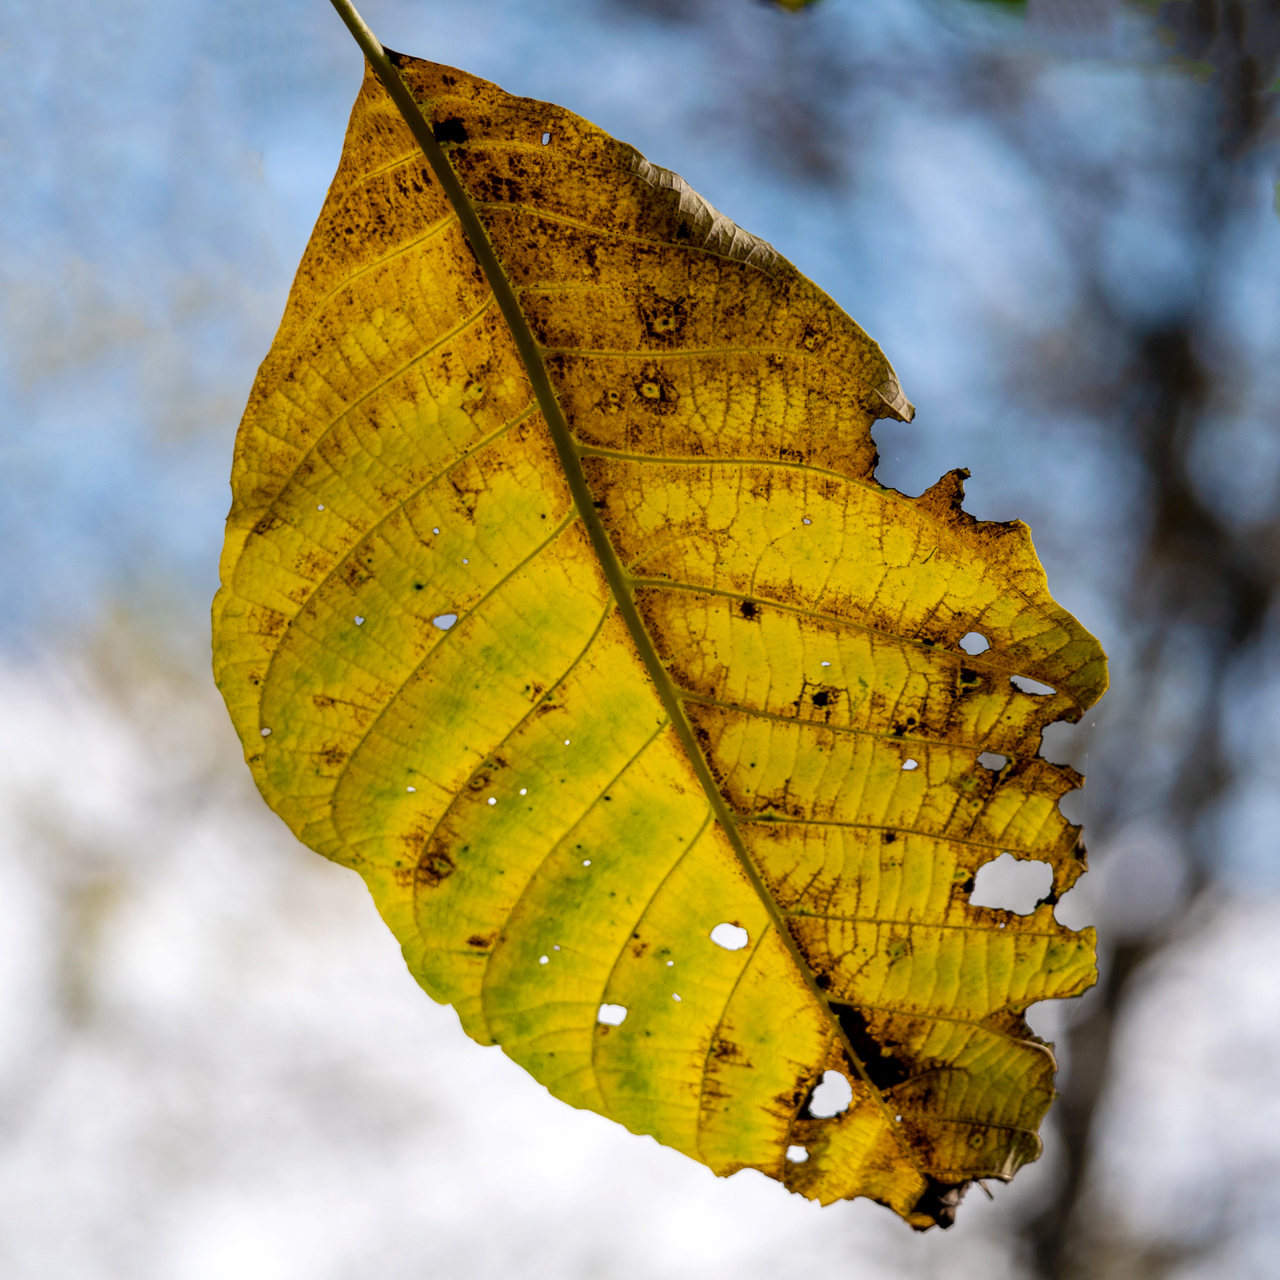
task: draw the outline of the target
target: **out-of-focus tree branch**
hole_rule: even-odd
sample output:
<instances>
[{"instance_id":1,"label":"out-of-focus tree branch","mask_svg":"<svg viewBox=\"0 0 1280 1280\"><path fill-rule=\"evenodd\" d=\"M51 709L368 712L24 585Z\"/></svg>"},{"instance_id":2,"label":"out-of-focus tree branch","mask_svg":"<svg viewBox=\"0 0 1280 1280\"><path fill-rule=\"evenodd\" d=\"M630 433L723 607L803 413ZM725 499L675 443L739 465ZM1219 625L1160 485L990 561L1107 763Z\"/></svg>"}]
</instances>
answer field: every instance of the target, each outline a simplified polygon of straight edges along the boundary
<instances>
[{"instance_id":1,"label":"out-of-focus tree branch","mask_svg":"<svg viewBox=\"0 0 1280 1280\"><path fill-rule=\"evenodd\" d=\"M1187 1259L1178 1249L1141 1248L1117 1240L1118 1224L1090 1187L1097 1115L1112 1078L1116 1032L1140 976L1176 938L1206 886L1218 855L1211 818L1237 780L1237 765L1223 737L1234 674L1252 660L1280 591L1280 508L1274 504L1263 520L1243 524L1210 497L1195 464L1217 415L1230 411L1232 367L1215 341L1222 276L1231 269L1231 234L1254 189L1248 166L1271 130L1271 104L1265 91L1280 58L1280 6L1273 0L1179 0L1158 6L1159 26L1175 56L1204 75L1212 119L1182 180L1197 247L1194 284L1179 312L1145 323L1113 303L1101 305L1093 319L1107 332L1107 346L1130 352L1110 397L1117 406L1109 424L1124 451L1141 466L1146 494L1147 541L1134 575L1127 609L1138 652L1101 771L1095 765L1093 813L1104 836L1139 816L1156 817L1167 831L1179 833L1188 886L1183 913L1148 930L1103 941L1103 980L1091 1006L1069 1029L1065 1056L1069 1071L1055 1113L1064 1148L1062 1192L1025 1228L1039 1272L1049 1278L1162 1276ZM1172 727L1166 712L1171 700L1179 706L1181 724Z\"/></svg>"}]
</instances>

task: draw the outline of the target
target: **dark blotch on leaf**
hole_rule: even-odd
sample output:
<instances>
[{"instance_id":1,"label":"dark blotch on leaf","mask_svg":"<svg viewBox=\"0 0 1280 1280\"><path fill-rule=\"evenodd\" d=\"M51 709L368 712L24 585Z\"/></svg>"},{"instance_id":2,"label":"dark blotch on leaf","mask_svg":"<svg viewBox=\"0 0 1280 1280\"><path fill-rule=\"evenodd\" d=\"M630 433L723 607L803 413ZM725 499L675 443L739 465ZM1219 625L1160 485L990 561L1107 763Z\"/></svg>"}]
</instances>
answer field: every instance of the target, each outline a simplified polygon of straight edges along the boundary
<instances>
[{"instance_id":1,"label":"dark blotch on leaf","mask_svg":"<svg viewBox=\"0 0 1280 1280\"><path fill-rule=\"evenodd\" d=\"M742 601L739 607L741 615L745 618L749 619L753 619L757 617L759 612L757 607L752 601Z\"/></svg>"},{"instance_id":2,"label":"dark blotch on leaf","mask_svg":"<svg viewBox=\"0 0 1280 1280\"><path fill-rule=\"evenodd\" d=\"M418 866L418 879L420 883L432 888L436 887L451 875L456 867L451 857L441 850L434 850L424 854Z\"/></svg>"},{"instance_id":3,"label":"dark blotch on leaf","mask_svg":"<svg viewBox=\"0 0 1280 1280\"><path fill-rule=\"evenodd\" d=\"M433 133L437 141L443 143L462 143L467 141L468 137L467 131L461 120L455 117L451 117L433 124Z\"/></svg>"},{"instance_id":4,"label":"dark blotch on leaf","mask_svg":"<svg viewBox=\"0 0 1280 1280\"><path fill-rule=\"evenodd\" d=\"M877 1089L884 1090L892 1087L907 1078L910 1073L909 1064L900 1059L871 1035L864 1014L855 1006L831 1002L830 1006L855 1053L862 1063L868 1079Z\"/></svg>"},{"instance_id":5,"label":"dark blotch on leaf","mask_svg":"<svg viewBox=\"0 0 1280 1280\"><path fill-rule=\"evenodd\" d=\"M957 1209L970 1183L946 1184L926 1175L928 1179L928 1186L914 1207L914 1213L929 1216L938 1227L946 1229L954 1224Z\"/></svg>"}]
</instances>

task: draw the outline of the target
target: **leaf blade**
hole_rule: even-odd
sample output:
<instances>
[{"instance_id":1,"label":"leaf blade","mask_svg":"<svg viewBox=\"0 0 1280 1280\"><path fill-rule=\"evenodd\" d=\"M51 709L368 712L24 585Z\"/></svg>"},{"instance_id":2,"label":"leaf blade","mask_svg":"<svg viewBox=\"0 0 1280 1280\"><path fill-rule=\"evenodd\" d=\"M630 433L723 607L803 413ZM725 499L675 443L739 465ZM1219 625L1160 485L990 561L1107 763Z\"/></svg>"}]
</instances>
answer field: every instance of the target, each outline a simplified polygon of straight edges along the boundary
<instances>
[{"instance_id":1,"label":"leaf blade","mask_svg":"<svg viewBox=\"0 0 1280 1280\"><path fill-rule=\"evenodd\" d=\"M961 511L955 475L914 501L875 485L871 419L910 410L876 346L804 278L669 175L562 109L518 99L450 69L398 60L443 135L502 275L489 295L460 230L466 212L434 190L376 82L365 80L340 170L242 427L216 628L218 675L264 793L306 843L364 873L416 976L481 1041L495 1040L566 1100L602 1111L725 1172L754 1166L821 1200L873 1194L919 1226L948 1218L947 1189L975 1176L1005 1176L1033 1153L1052 1060L1018 1030L1017 1002L1075 990L1087 979L1089 938L1067 943L1049 908L993 943L990 914L955 899L955 886L1021 830L1026 851L1055 857L1060 889L1074 878L1069 830L1049 813L1074 774L1022 765L1028 795L973 794L974 745L1026 749L1027 727L1098 696L1100 649L1049 597L1024 527L979 526ZM942 651L961 615L983 617L1001 657L1063 686L1050 701L996 689L999 663ZM807 857L817 882L835 849L838 865L898 886L857 916L860 889L825 887L850 910L820 917L787 887ZM807 1092L826 1068L854 1075L855 1101L841 1118L818 1122L799 1115ZM977 991L941 1032L936 999L911 998L929 970L973 988L975 966L1005 1004ZM710 940L712 905L752 938L744 954L721 952ZM841 973L833 931L871 957L864 975ZM866 838L870 830L913 848L906 874ZM901 742L908 733L925 766L903 791ZM495 323L506 280L525 329ZM898 807L866 819L867 779ZM907 697L922 723L899 725L884 710ZM629 1008L619 1028L594 1021L601 1002ZM966 1118L966 1082L982 1077L988 1097ZM813 644L830 646L830 679L817 679ZM773 753L773 773L751 776L747 756ZM810 1145L803 1166L783 1159L798 1134ZM428 760L422 738L435 732L448 746ZM850 551L880 574L859 582ZM879 683L851 697L858 671ZM993 954L974 960L969 933ZM457 622L430 633L443 609ZM715 343L730 321L738 341Z\"/></svg>"}]
</instances>

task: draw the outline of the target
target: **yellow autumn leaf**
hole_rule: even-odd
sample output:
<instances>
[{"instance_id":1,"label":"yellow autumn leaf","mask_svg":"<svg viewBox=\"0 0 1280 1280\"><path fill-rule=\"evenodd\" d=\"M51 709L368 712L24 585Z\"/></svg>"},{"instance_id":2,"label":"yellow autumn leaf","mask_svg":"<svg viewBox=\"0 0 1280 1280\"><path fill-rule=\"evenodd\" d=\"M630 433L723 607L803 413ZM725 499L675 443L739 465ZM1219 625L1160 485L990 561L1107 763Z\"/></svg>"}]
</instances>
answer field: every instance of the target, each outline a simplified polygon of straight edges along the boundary
<instances>
[{"instance_id":1,"label":"yellow autumn leaf","mask_svg":"<svg viewBox=\"0 0 1280 1280\"><path fill-rule=\"evenodd\" d=\"M240 426L214 630L215 671L262 794L306 845L362 874L418 981L481 1043L497 1043L558 1097L657 1138L724 1175L752 1167L821 1202L868 1195L920 1227L947 1222L971 1179L1007 1177L1039 1151L1036 1131L1052 1096L1053 1057L1021 1018L1031 1002L1081 993L1094 981L1092 934L1059 927L1051 905L1084 869L1076 835L1057 807L1080 776L1036 755L1043 726L1079 715L1105 688L1098 643L1051 598L1024 524L979 524L961 510L961 472L914 500L876 483L872 421L913 413L879 347L811 281L666 171L567 110L514 96L458 70L383 52L364 32L363 43L402 106L370 72L354 107L342 159ZM977 868L1005 851L1052 864L1055 893L1026 917L968 904ZM808 1100L828 1071L848 1079L853 1099L838 1115L814 1116ZM990 643L979 657L958 646L974 630ZM1031 677L1054 692L1026 694L1010 678Z\"/></svg>"}]
</instances>

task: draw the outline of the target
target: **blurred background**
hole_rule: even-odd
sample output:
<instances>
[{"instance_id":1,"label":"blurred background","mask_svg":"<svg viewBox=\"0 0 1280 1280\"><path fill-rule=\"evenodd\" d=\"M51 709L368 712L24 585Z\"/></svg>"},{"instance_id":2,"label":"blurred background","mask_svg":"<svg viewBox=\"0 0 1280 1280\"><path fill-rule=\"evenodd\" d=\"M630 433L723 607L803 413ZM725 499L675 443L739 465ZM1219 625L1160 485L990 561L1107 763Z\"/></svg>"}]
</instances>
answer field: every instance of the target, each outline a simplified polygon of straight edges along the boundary
<instances>
[{"instance_id":1,"label":"blurred background","mask_svg":"<svg viewBox=\"0 0 1280 1280\"><path fill-rule=\"evenodd\" d=\"M1280 53L1280 0L1215 0L1130 6L1115 0L822 0L795 14L754 0L368 0L364 14L385 43L575 109L668 167L810 274L882 344L919 412L914 424L877 423L881 481L916 495L952 466L970 467L967 508L981 518L1029 522L1056 597L1099 636L1112 657L1113 690L1084 725L1051 729L1043 752L1089 773L1063 807L1084 824L1093 871L1057 908L1064 923L1098 925L1103 982L1084 999L1034 1008L1032 1024L1059 1044L1061 1095L1045 1128L1045 1157L987 1199L973 1189L952 1232L917 1235L867 1201L820 1209L750 1171L723 1181L679 1154L556 1101L497 1050L477 1047L414 985L358 878L299 847L257 797L208 672L208 626L236 423L335 165L363 63L324 0L0 0L0 1205L0 1275L18 1280L499 1280L1042 1278L1248 1278L1280 1275L1280 278L1273 93Z\"/></svg>"}]
</instances>

